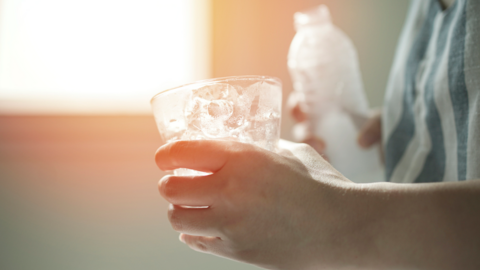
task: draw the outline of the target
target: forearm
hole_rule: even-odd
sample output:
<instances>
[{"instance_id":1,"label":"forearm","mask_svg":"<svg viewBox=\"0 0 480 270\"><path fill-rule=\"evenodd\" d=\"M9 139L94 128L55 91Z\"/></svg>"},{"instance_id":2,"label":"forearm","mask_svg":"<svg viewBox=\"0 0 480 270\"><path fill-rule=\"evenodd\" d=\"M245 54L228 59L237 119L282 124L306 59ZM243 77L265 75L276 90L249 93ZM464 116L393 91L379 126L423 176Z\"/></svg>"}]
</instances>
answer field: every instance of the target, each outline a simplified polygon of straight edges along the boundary
<instances>
[{"instance_id":1,"label":"forearm","mask_svg":"<svg viewBox=\"0 0 480 270\"><path fill-rule=\"evenodd\" d=\"M381 183L359 185L353 189L357 195L350 205L355 222L361 229L357 231L366 236L355 239L365 239L367 243L354 243L359 253L365 256L363 262L368 262L369 267L376 268L400 267L402 269L480 269L480 180L459 182L422 184L403 184Z\"/></svg>"}]
</instances>

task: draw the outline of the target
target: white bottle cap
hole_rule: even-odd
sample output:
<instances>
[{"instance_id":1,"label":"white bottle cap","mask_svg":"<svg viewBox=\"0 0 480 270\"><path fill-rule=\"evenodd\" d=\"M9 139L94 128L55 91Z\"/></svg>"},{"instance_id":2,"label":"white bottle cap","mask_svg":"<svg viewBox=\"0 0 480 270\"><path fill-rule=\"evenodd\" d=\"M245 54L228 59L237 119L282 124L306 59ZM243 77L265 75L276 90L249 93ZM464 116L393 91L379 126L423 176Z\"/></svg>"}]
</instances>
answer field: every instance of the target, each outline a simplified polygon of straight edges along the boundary
<instances>
[{"instance_id":1,"label":"white bottle cap","mask_svg":"<svg viewBox=\"0 0 480 270\"><path fill-rule=\"evenodd\" d=\"M296 29L297 29L303 26L311 25L315 25L330 24L331 22L331 18L329 10L326 5L320 5L310 9L303 11L294 13L294 24Z\"/></svg>"}]
</instances>

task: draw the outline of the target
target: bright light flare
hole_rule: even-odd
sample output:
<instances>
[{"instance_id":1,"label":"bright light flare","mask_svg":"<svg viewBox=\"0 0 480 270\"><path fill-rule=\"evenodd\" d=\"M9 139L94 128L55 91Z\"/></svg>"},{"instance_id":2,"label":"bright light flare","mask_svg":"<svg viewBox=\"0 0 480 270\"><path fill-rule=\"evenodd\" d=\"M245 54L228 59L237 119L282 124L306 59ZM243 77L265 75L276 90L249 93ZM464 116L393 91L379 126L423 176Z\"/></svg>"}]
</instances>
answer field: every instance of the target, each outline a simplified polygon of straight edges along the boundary
<instances>
[{"instance_id":1,"label":"bright light flare","mask_svg":"<svg viewBox=\"0 0 480 270\"><path fill-rule=\"evenodd\" d=\"M149 112L149 98L162 89L209 76L209 51L208 0L140 0L130 1L108 0L3 0L1 9L0 38L0 110L34 111L53 112Z\"/></svg>"}]
</instances>

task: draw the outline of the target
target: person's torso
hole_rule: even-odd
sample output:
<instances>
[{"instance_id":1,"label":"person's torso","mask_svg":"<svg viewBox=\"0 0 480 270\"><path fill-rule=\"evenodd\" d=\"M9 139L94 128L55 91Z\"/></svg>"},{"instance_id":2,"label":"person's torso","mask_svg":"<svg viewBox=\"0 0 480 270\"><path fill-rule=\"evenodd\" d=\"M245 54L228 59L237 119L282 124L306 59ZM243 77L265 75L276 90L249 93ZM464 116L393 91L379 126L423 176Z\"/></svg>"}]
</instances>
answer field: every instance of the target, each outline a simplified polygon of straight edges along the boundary
<instances>
[{"instance_id":1,"label":"person's torso","mask_svg":"<svg viewBox=\"0 0 480 270\"><path fill-rule=\"evenodd\" d=\"M393 182L433 182L467 180L480 178L480 24L480 1L472 0L457 0L444 12L437 0L429 1L413 1L401 36L386 92L382 124L383 141L385 152L386 180Z\"/></svg>"}]
</instances>

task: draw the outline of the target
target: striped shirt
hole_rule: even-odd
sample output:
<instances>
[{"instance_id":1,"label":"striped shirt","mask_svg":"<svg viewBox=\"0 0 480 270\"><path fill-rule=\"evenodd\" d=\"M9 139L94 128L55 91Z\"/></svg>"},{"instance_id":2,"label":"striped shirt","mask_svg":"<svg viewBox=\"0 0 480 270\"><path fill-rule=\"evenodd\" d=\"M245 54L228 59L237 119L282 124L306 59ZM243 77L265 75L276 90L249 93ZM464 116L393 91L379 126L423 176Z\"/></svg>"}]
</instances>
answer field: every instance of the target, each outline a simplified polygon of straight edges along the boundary
<instances>
[{"instance_id":1,"label":"striped shirt","mask_svg":"<svg viewBox=\"0 0 480 270\"><path fill-rule=\"evenodd\" d=\"M437 0L418 0L412 1L405 25L400 39L386 91L382 128L385 153L386 181L405 183L453 181L480 179L480 0L456 0L448 9L443 10Z\"/></svg>"}]
</instances>

